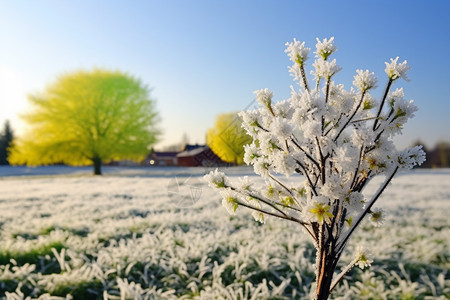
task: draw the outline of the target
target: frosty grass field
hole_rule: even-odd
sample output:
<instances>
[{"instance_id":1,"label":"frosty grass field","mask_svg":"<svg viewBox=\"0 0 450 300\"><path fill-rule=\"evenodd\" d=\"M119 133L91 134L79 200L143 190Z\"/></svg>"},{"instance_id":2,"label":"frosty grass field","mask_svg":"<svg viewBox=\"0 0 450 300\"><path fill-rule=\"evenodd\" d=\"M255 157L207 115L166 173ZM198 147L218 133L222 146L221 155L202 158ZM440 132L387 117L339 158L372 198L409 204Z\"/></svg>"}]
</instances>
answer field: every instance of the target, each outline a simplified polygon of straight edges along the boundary
<instances>
[{"instance_id":1,"label":"frosty grass field","mask_svg":"<svg viewBox=\"0 0 450 300\"><path fill-rule=\"evenodd\" d=\"M201 177L206 171L199 169L110 169L102 178L89 175L90 169L69 169L82 171L57 175L57 168L30 176L0 177L0 298L13 299L37 298L42 299L298 299L307 299L314 279L314 248L298 226L269 217L265 225L255 222L248 212L242 210L233 218L220 205L220 196L206 186ZM397 176L378 202L389 214L384 226L378 229L367 223L359 230L346 252L345 263L351 260L356 243L363 243L372 250L374 261L370 269L353 269L333 293L332 299L450 299L450 220L450 170L415 170ZM225 171L233 176L253 174L249 168L234 168ZM376 184L371 184L365 191L366 195L374 191ZM14 169L17 175L25 174L19 169ZM3 175L13 170L1 169ZM299 176L290 179L304 181ZM384 178L374 178L378 183Z\"/></svg>"}]
</instances>

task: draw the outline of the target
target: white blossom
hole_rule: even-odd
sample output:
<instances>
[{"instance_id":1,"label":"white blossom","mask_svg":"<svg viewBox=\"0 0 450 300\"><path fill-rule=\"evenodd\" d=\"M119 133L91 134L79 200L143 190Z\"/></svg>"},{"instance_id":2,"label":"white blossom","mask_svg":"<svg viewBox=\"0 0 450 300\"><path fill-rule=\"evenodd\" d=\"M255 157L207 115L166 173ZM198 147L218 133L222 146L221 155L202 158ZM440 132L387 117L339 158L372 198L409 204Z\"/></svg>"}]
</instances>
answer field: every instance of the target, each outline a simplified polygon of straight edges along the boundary
<instances>
[{"instance_id":1,"label":"white blossom","mask_svg":"<svg viewBox=\"0 0 450 300\"><path fill-rule=\"evenodd\" d=\"M314 196L316 197L312 197L311 201L314 203L324 204L325 205L330 204L330 198L329 198L325 196Z\"/></svg>"},{"instance_id":2,"label":"white blossom","mask_svg":"<svg viewBox=\"0 0 450 300\"><path fill-rule=\"evenodd\" d=\"M334 37L329 38L331 39L326 39L326 38L321 41L317 38L316 39L317 43L316 44L316 53L315 51L316 57L319 57L325 60L333 53L337 51L337 47L333 44L334 40Z\"/></svg>"},{"instance_id":3,"label":"white blossom","mask_svg":"<svg viewBox=\"0 0 450 300\"><path fill-rule=\"evenodd\" d=\"M263 89L262 89L254 91L254 94L256 94L256 100L260 105L265 106L267 107L271 105L272 100L273 96L273 92L268 90L267 88Z\"/></svg>"},{"instance_id":4,"label":"white blossom","mask_svg":"<svg viewBox=\"0 0 450 300\"><path fill-rule=\"evenodd\" d=\"M271 125L271 130L275 136L276 136L280 139L286 139L290 137L292 133L293 129L293 127L288 120L281 118L274 118L274 119Z\"/></svg>"},{"instance_id":5,"label":"white blossom","mask_svg":"<svg viewBox=\"0 0 450 300\"><path fill-rule=\"evenodd\" d=\"M307 124L307 126L303 126L304 128L304 132L306 136L320 136L322 131L322 125L320 120L310 120Z\"/></svg>"},{"instance_id":6,"label":"white blossom","mask_svg":"<svg viewBox=\"0 0 450 300\"><path fill-rule=\"evenodd\" d=\"M283 151L276 151L272 156L273 165L275 166L274 170L278 173L284 175L288 177L294 173L295 171L295 162L294 158L290 155Z\"/></svg>"},{"instance_id":7,"label":"white blossom","mask_svg":"<svg viewBox=\"0 0 450 300\"><path fill-rule=\"evenodd\" d=\"M398 88L391 92L390 92L387 98L389 103L392 108L394 104L394 103L400 99L403 99L405 95L404 92L403 88Z\"/></svg>"},{"instance_id":8,"label":"white blossom","mask_svg":"<svg viewBox=\"0 0 450 300\"><path fill-rule=\"evenodd\" d=\"M257 135L258 131L262 129L261 125L262 121L259 115L256 111L248 111L244 112L240 112L239 115L242 119L242 127L246 130L248 134L254 138L258 136Z\"/></svg>"},{"instance_id":9,"label":"white blossom","mask_svg":"<svg viewBox=\"0 0 450 300\"><path fill-rule=\"evenodd\" d=\"M222 205L227 211L230 215L235 215L235 213L238 207L238 194L230 189L226 188L228 189L224 189L220 190L220 194L222 197Z\"/></svg>"},{"instance_id":10,"label":"white blossom","mask_svg":"<svg viewBox=\"0 0 450 300\"><path fill-rule=\"evenodd\" d=\"M279 140L277 136L274 135L267 132L263 132L259 134L259 148L262 154L265 155L271 155L278 150L282 149L280 143L279 145Z\"/></svg>"},{"instance_id":11,"label":"white blossom","mask_svg":"<svg viewBox=\"0 0 450 300\"><path fill-rule=\"evenodd\" d=\"M348 198L348 202L346 201L345 200L344 205L346 205L350 211L358 212L362 210L364 206L364 196L362 193L358 192L351 192Z\"/></svg>"},{"instance_id":12,"label":"white blossom","mask_svg":"<svg viewBox=\"0 0 450 300\"><path fill-rule=\"evenodd\" d=\"M256 222L265 223L265 218L263 213L257 210L253 210L255 211L252 211L252 215ZM261 206L260 201L252 197L247 197L246 202L253 207L260 209L261 209Z\"/></svg>"},{"instance_id":13,"label":"white blossom","mask_svg":"<svg viewBox=\"0 0 450 300\"><path fill-rule=\"evenodd\" d=\"M336 63L336 59L329 61L318 59L318 61L317 59L313 65L315 69L314 73L312 70L312 75L314 75L315 80L319 79L320 78L330 78L340 71L342 68Z\"/></svg>"},{"instance_id":14,"label":"white blossom","mask_svg":"<svg viewBox=\"0 0 450 300\"><path fill-rule=\"evenodd\" d=\"M272 106L274 114L279 117L286 119L288 119L292 118L293 109L292 109L290 101L285 100L276 103Z\"/></svg>"},{"instance_id":15,"label":"white blossom","mask_svg":"<svg viewBox=\"0 0 450 300\"><path fill-rule=\"evenodd\" d=\"M251 182L248 176L243 176L245 177L239 178L239 183L237 184L237 188L240 190L244 191L248 191L250 190L252 185L253 185L253 182Z\"/></svg>"},{"instance_id":16,"label":"white blossom","mask_svg":"<svg viewBox=\"0 0 450 300\"><path fill-rule=\"evenodd\" d=\"M367 70L364 71L359 69L355 71L358 73L354 77L353 85L359 89L363 92L368 91L366 90L372 89L376 87L378 81L373 72L371 73Z\"/></svg>"},{"instance_id":17,"label":"white blossom","mask_svg":"<svg viewBox=\"0 0 450 300\"><path fill-rule=\"evenodd\" d=\"M363 269L366 267L370 267L373 261L371 258L372 255L369 249L364 247L360 245L357 248L355 256L356 264L357 264L359 268Z\"/></svg>"},{"instance_id":18,"label":"white blossom","mask_svg":"<svg viewBox=\"0 0 450 300\"><path fill-rule=\"evenodd\" d=\"M339 147L334 149L335 153L335 157L334 155L333 161L337 168L343 172L348 172L353 170L357 167L358 161L354 159L359 157L359 149L355 147L352 143L344 143Z\"/></svg>"},{"instance_id":19,"label":"white blossom","mask_svg":"<svg viewBox=\"0 0 450 300\"><path fill-rule=\"evenodd\" d=\"M420 145L400 152L398 156L398 162L400 167L406 169L410 169L417 165L421 165L426 160L426 156L424 151L422 150L422 146Z\"/></svg>"},{"instance_id":20,"label":"white blossom","mask_svg":"<svg viewBox=\"0 0 450 300\"><path fill-rule=\"evenodd\" d=\"M341 176L340 176L336 174L332 174L334 175L328 177L326 183L322 186L321 191L322 195L331 199L342 199L348 194L348 190L349 188L342 180Z\"/></svg>"},{"instance_id":21,"label":"white blossom","mask_svg":"<svg viewBox=\"0 0 450 300\"><path fill-rule=\"evenodd\" d=\"M288 55L291 61L298 64L303 64L308 58L308 54L310 50L310 48L305 47L305 42L301 43L294 38L294 42L288 43L288 42L285 44L287 47L285 51Z\"/></svg>"},{"instance_id":22,"label":"white blossom","mask_svg":"<svg viewBox=\"0 0 450 300\"><path fill-rule=\"evenodd\" d=\"M260 158L255 159L253 164L255 173L265 178L268 177L269 173L269 169L270 165L267 159L263 157L258 157Z\"/></svg>"},{"instance_id":23,"label":"white blossom","mask_svg":"<svg viewBox=\"0 0 450 300\"><path fill-rule=\"evenodd\" d=\"M206 175L204 177L210 187L215 188L224 188L230 186L230 183L227 177L224 173L220 171L216 168L215 171L212 171Z\"/></svg>"},{"instance_id":24,"label":"white blossom","mask_svg":"<svg viewBox=\"0 0 450 300\"><path fill-rule=\"evenodd\" d=\"M385 71L388 76L391 80L395 80L401 78L402 78L407 81L409 81L409 80L406 75L406 73L412 68L408 65L406 60L401 63L397 63L399 56L394 59L390 58L391 62L390 63L386 62L385 61L386 66Z\"/></svg>"},{"instance_id":25,"label":"white blossom","mask_svg":"<svg viewBox=\"0 0 450 300\"><path fill-rule=\"evenodd\" d=\"M267 180L266 185L262 190L261 192L263 196L271 200L278 200L279 196L280 192L281 194L281 189L277 186L272 183L273 182L268 181Z\"/></svg>"},{"instance_id":26,"label":"white blossom","mask_svg":"<svg viewBox=\"0 0 450 300\"><path fill-rule=\"evenodd\" d=\"M402 120L401 123L405 123L407 119L414 117L414 113L419 109L415 105L413 100L407 101L408 100L402 98L395 101L393 109L393 120L399 122L399 120Z\"/></svg>"},{"instance_id":27,"label":"white blossom","mask_svg":"<svg viewBox=\"0 0 450 300\"><path fill-rule=\"evenodd\" d=\"M378 106L377 100L369 94L366 94L362 105L362 109L365 113L366 111L366 115L360 116L362 118L366 117L370 117L371 110L376 107Z\"/></svg>"},{"instance_id":28,"label":"white blossom","mask_svg":"<svg viewBox=\"0 0 450 300\"><path fill-rule=\"evenodd\" d=\"M311 222L315 222L321 224L326 223L330 223L334 216L331 212L331 206L328 204L329 200L328 198L322 196L318 197L314 197L308 204L304 209L303 216Z\"/></svg>"},{"instance_id":29,"label":"white blossom","mask_svg":"<svg viewBox=\"0 0 450 300\"><path fill-rule=\"evenodd\" d=\"M246 145L244 145L244 162L248 165L253 164L253 163L255 159L260 157L259 150L253 142L252 144Z\"/></svg>"},{"instance_id":30,"label":"white blossom","mask_svg":"<svg viewBox=\"0 0 450 300\"><path fill-rule=\"evenodd\" d=\"M386 217L386 212L381 208L376 208L371 211L369 219L370 221L375 227L379 227L383 225L385 221Z\"/></svg>"}]
</instances>

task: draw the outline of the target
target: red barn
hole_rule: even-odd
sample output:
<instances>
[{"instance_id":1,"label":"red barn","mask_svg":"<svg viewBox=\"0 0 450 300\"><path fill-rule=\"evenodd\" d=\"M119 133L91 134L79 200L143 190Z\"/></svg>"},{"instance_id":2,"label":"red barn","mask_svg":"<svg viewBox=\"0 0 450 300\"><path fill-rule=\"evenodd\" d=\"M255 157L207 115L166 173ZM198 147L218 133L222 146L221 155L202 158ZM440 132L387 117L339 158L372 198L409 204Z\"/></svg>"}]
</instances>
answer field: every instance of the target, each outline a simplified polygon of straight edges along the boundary
<instances>
[{"instance_id":1,"label":"red barn","mask_svg":"<svg viewBox=\"0 0 450 300\"><path fill-rule=\"evenodd\" d=\"M195 167L201 166L202 167L227 166L229 165L224 162L215 154L212 151L208 146L192 145L188 145L185 147L185 151L178 153L176 157L178 161L178 166Z\"/></svg>"}]
</instances>

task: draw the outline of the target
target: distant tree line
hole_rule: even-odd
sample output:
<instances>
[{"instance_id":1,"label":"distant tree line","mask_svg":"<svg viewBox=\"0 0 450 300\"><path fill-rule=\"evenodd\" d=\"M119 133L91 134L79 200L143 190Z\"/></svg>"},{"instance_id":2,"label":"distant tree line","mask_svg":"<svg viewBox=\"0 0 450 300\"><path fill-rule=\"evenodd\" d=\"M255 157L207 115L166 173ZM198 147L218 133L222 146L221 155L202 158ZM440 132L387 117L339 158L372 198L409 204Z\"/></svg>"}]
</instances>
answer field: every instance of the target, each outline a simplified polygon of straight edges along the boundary
<instances>
[{"instance_id":1,"label":"distant tree line","mask_svg":"<svg viewBox=\"0 0 450 300\"><path fill-rule=\"evenodd\" d=\"M0 165L9 165L8 158L8 148L13 145L12 144L14 136L11 126L9 121L7 120L4 124L3 130L0 133Z\"/></svg>"},{"instance_id":2,"label":"distant tree line","mask_svg":"<svg viewBox=\"0 0 450 300\"><path fill-rule=\"evenodd\" d=\"M431 149L425 146L423 148L427 155L427 160L419 168L450 168L450 142L441 141L437 143L435 147ZM0 132L0 165L8 165L10 164L8 160L9 155L8 148L12 147L14 138L14 133L12 129L9 121L7 120L4 124L2 129ZM187 143L188 139L185 133L182 143ZM424 145L424 142L418 141L413 144L416 145ZM181 145L176 145L178 152ZM169 151L168 148L164 150ZM245 143L239 143L244 145ZM233 158L234 161L237 158ZM239 136L239 134L235 134ZM242 163L241 161L238 162Z\"/></svg>"},{"instance_id":3,"label":"distant tree line","mask_svg":"<svg viewBox=\"0 0 450 300\"><path fill-rule=\"evenodd\" d=\"M433 149L430 149L424 146L423 149L426 153L426 161L419 168L450 168L450 143L442 141L437 143ZM415 143L415 145L425 145L420 141Z\"/></svg>"}]
</instances>

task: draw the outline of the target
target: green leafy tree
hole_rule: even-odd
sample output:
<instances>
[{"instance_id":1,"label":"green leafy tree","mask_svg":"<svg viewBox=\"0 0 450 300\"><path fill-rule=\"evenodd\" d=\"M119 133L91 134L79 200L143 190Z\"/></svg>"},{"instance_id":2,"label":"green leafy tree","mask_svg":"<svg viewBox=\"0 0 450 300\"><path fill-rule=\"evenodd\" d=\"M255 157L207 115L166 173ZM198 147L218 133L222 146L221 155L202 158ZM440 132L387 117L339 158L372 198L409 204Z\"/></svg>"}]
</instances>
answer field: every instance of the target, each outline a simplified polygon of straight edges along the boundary
<instances>
[{"instance_id":1,"label":"green leafy tree","mask_svg":"<svg viewBox=\"0 0 450 300\"><path fill-rule=\"evenodd\" d=\"M237 165L243 163L244 149L244 145L252 143L252 139L241 126L243 122L236 112L231 113L226 113L218 115L213 128L209 129L206 136L206 140L208 145L214 153L220 157L223 161Z\"/></svg>"},{"instance_id":2,"label":"green leafy tree","mask_svg":"<svg viewBox=\"0 0 450 300\"><path fill-rule=\"evenodd\" d=\"M14 140L14 136L9 120L5 121L3 131L0 135L0 165L9 165L8 158L8 148L12 146L13 138Z\"/></svg>"},{"instance_id":3,"label":"green leafy tree","mask_svg":"<svg viewBox=\"0 0 450 300\"><path fill-rule=\"evenodd\" d=\"M24 119L31 125L29 131L17 141L11 151L10 163L15 164L40 165L56 163L63 163L71 165L94 165L94 174L100 175L102 163L114 160L126 159L139 160L144 157L155 142L159 133L156 127L158 117L154 107L154 101L149 97L150 91L141 81L127 74L117 71L96 69L92 71L78 71L61 76L41 94L30 96L29 100L34 108L30 113L24 115Z\"/></svg>"}]
</instances>

